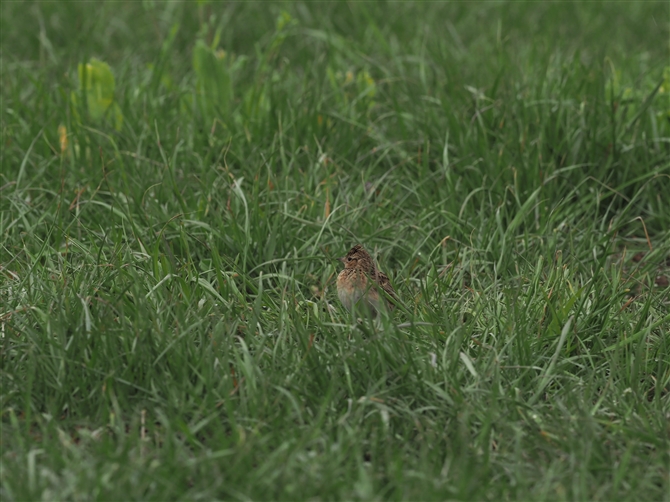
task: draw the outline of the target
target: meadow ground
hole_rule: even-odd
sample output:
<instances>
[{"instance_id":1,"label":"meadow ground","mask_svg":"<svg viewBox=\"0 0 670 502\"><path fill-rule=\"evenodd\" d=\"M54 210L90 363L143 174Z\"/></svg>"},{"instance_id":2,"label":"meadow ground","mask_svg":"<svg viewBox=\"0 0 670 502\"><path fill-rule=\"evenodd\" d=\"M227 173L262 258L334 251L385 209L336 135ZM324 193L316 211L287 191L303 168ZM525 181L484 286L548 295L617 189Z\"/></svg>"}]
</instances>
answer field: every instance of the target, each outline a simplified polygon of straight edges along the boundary
<instances>
[{"instance_id":1,"label":"meadow ground","mask_svg":"<svg viewBox=\"0 0 670 502\"><path fill-rule=\"evenodd\" d=\"M383 2L260 3L170 2L3 2L1 7L0 356L2 362L0 494L3 500L391 499L396 500L670 500L670 119L669 4L665 2ZM337 301L334 284L340 257L354 243L364 243L389 275L404 305L379 323L352 319Z\"/></svg>"}]
</instances>

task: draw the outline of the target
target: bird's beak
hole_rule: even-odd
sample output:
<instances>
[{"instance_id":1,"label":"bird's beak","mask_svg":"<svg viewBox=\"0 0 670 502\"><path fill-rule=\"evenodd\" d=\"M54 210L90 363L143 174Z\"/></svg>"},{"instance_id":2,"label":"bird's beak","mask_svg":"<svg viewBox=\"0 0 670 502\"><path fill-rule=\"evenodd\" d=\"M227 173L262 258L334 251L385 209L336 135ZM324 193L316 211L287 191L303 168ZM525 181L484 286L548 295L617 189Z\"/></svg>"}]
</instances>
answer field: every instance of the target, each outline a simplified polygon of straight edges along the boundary
<instances>
[{"instance_id":1,"label":"bird's beak","mask_svg":"<svg viewBox=\"0 0 670 502\"><path fill-rule=\"evenodd\" d=\"M337 258L337 260L343 263L345 263L346 257L341 257Z\"/></svg>"}]
</instances>

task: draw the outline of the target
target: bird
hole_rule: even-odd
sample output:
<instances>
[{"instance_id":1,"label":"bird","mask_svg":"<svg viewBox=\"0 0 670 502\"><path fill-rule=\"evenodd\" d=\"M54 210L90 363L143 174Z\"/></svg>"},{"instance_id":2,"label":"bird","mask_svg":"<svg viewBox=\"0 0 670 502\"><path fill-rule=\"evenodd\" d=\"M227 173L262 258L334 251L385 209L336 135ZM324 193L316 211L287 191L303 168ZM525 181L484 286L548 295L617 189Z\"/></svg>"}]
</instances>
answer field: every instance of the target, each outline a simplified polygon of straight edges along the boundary
<instances>
[{"instance_id":1,"label":"bird","mask_svg":"<svg viewBox=\"0 0 670 502\"><path fill-rule=\"evenodd\" d=\"M380 289L397 302L398 298L386 274L378 270L370 254L360 245L354 245L345 256L338 259L343 263L345 268L340 272L337 278L337 288L338 296L343 305L350 311L360 306L367 310L371 317L375 318L379 312L387 309L392 311L395 305L380 293Z\"/></svg>"}]
</instances>

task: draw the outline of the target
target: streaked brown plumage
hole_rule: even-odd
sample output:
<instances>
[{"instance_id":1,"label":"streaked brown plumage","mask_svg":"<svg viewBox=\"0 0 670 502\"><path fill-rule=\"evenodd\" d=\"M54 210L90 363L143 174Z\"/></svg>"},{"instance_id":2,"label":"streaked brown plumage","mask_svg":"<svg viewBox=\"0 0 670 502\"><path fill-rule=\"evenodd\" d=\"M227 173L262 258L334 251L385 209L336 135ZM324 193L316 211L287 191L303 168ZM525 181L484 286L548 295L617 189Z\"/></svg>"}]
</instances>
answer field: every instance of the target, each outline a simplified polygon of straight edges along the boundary
<instances>
[{"instance_id":1,"label":"streaked brown plumage","mask_svg":"<svg viewBox=\"0 0 670 502\"><path fill-rule=\"evenodd\" d=\"M395 305L383 297L384 295L379 293L379 287L393 299L397 300L397 296L388 278L384 273L377 269L371 256L359 244L349 250L345 257L338 259L346 266L339 274L337 280L338 297L345 307L349 310L360 304L368 308L371 316L375 317L381 308L394 309Z\"/></svg>"}]
</instances>

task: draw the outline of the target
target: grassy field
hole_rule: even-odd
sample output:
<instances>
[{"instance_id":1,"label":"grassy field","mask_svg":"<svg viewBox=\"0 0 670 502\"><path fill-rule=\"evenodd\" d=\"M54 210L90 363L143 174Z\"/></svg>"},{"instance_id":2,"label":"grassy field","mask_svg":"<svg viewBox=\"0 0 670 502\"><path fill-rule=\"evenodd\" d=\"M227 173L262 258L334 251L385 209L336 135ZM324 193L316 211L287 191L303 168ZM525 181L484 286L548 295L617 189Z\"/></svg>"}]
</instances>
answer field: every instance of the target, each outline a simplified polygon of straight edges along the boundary
<instances>
[{"instance_id":1,"label":"grassy field","mask_svg":"<svg viewBox=\"0 0 670 502\"><path fill-rule=\"evenodd\" d=\"M1 7L0 352L1 364L1 500L374 500L670 500L670 5L666 2L330 2L314 3L102 2L4 2ZM382 322L351 318L337 300L334 279L342 265L334 259L361 242L390 276L404 305Z\"/></svg>"}]
</instances>

